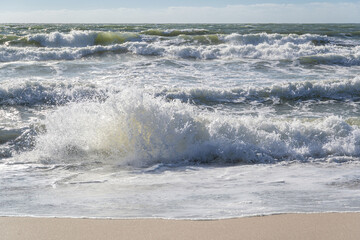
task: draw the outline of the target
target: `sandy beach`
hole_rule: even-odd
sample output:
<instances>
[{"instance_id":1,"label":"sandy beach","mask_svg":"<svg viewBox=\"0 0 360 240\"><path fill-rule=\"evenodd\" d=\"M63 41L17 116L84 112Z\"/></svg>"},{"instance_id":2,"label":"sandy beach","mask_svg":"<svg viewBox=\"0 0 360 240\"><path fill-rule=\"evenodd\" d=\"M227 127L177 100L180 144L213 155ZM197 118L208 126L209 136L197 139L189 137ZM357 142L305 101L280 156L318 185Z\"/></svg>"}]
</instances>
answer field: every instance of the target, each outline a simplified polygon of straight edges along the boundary
<instances>
[{"instance_id":1,"label":"sandy beach","mask_svg":"<svg viewBox=\"0 0 360 240\"><path fill-rule=\"evenodd\" d=\"M99 219L72 219L50 218L15 217L0 217L0 224L1 240L8 240L19 239L26 240L47 240L88 239L86 240L99 239L206 239L272 239L277 240L284 239L288 240L297 239L335 240L344 239L360 239L360 213L326 213L324 214L286 214L258 217L251 217L223 220L201 221L179 220L145 219L121 220Z\"/></svg>"}]
</instances>

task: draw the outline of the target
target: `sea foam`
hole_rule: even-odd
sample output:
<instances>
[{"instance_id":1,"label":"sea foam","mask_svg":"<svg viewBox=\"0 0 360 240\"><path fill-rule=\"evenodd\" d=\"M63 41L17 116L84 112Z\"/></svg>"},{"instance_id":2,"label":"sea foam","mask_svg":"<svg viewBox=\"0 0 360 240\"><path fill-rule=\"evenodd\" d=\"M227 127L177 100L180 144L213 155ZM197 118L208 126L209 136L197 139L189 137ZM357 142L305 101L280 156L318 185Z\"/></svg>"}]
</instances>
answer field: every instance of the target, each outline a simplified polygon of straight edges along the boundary
<instances>
[{"instance_id":1,"label":"sea foam","mask_svg":"<svg viewBox=\"0 0 360 240\"><path fill-rule=\"evenodd\" d=\"M55 32L47 34L37 34L28 36L29 46L20 47L13 44L0 45L0 62L23 61L72 60L106 52L115 54L128 53L147 56L148 55L181 58L207 59L241 59L284 60L296 61L302 64L333 64L351 66L356 66L360 64L360 46L346 46L333 43L332 38L311 34L298 35L294 34L287 35L262 33L256 34L240 34L234 33L227 35L216 34L208 35L178 35L170 37L165 37L141 34L137 33L117 32L73 31L66 33ZM34 47L34 45L43 47Z\"/></svg>"},{"instance_id":2,"label":"sea foam","mask_svg":"<svg viewBox=\"0 0 360 240\"><path fill-rule=\"evenodd\" d=\"M3 83L0 89L0 105L14 106L21 105L31 106L40 105L62 105L71 102L86 101L84 100L95 99L99 100L107 98L106 89L98 89L94 84L68 83L61 83L57 84L51 83L45 81L41 83L34 81L18 82L14 83L13 81L10 83Z\"/></svg>"},{"instance_id":3,"label":"sea foam","mask_svg":"<svg viewBox=\"0 0 360 240\"><path fill-rule=\"evenodd\" d=\"M346 156L353 160L360 156L360 128L356 125L352 125L345 119L335 116L310 120L274 118L270 119L261 115L257 117L245 116L225 116L220 113L214 112L201 111L195 107L179 101L173 101L169 102L160 97L155 97L137 90L133 89L120 92L103 102L88 101L68 104L47 115L46 119L43 123L44 128L36 138L34 150L22 156L45 163L63 163L100 161L107 164L138 166L147 166L160 163L173 164L214 163L218 164L231 163L272 163L282 161L326 161Z\"/></svg>"},{"instance_id":4,"label":"sea foam","mask_svg":"<svg viewBox=\"0 0 360 240\"><path fill-rule=\"evenodd\" d=\"M96 32L84 31L71 31L70 33L66 33L54 32L47 34L37 34L29 36L28 39L29 42L37 42L40 46L47 47L84 47L94 45L95 39L97 37L97 33Z\"/></svg>"},{"instance_id":5,"label":"sea foam","mask_svg":"<svg viewBox=\"0 0 360 240\"><path fill-rule=\"evenodd\" d=\"M267 86L255 86L251 84L230 88L190 87L183 87L173 88L165 87L157 89L152 87L148 87L143 91L155 97L163 97L168 100L180 100L181 102L199 104L242 103L246 104L253 102L273 104L290 101L326 101L331 100L351 102L360 100L360 78L356 77L352 79L313 81L292 82L278 83ZM16 106L21 105L31 106L40 105L53 105L58 106L73 102L98 101L104 101L119 92L123 91L124 87L118 86L100 86L99 84L74 81L59 83L58 84L45 81L40 82L34 81L15 82L4 82L0 88L0 105Z\"/></svg>"},{"instance_id":6,"label":"sea foam","mask_svg":"<svg viewBox=\"0 0 360 240\"><path fill-rule=\"evenodd\" d=\"M315 81L289 82L273 84L269 86L262 87L250 85L230 89L208 88L189 88L167 89L162 90L158 95L166 96L169 99L179 99L184 102L189 101L202 102L223 103L230 102L237 103L260 102L265 102L278 103L279 101L297 101L320 100L332 100L347 101L358 100L360 97L360 77L353 78L355 79L339 80Z\"/></svg>"}]
</instances>

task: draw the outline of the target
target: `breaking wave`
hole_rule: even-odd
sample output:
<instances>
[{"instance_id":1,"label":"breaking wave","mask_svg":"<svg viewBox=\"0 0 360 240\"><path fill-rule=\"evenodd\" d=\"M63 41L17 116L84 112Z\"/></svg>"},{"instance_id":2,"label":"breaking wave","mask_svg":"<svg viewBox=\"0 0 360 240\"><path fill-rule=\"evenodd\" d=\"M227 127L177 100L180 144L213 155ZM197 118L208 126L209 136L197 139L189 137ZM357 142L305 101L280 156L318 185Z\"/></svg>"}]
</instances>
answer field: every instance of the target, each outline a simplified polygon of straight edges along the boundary
<instances>
[{"instance_id":1,"label":"breaking wave","mask_svg":"<svg viewBox=\"0 0 360 240\"><path fill-rule=\"evenodd\" d=\"M149 55L180 58L207 59L252 59L297 61L301 64L330 64L350 66L360 65L360 46L345 47L336 45L330 37L311 34L298 35L294 34L270 34L266 33L250 34L210 34L206 31L201 29L183 30L149 30L140 33L128 32L104 32L72 30L68 33L55 32L43 34L36 34L25 37L8 36L2 35L0 39L0 62L25 61L73 60L102 53L128 53L145 56ZM169 36L164 37L166 32Z\"/></svg>"},{"instance_id":2,"label":"breaking wave","mask_svg":"<svg viewBox=\"0 0 360 240\"><path fill-rule=\"evenodd\" d=\"M220 102L224 103L229 102L233 103L260 102L266 102L277 103L280 101L296 101L319 100L338 100L342 101L355 100L360 100L360 77L348 80L328 81L314 81L294 82L284 83L263 87L256 87L252 86L229 89L194 88L188 89L165 89L158 95L162 95L169 99L179 99L184 102L193 101L201 103L212 102Z\"/></svg>"},{"instance_id":3,"label":"breaking wave","mask_svg":"<svg viewBox=\"0 0 360 240\"><path fill-rule=\"evenodd\" d=\"M257 102L275 104L288 101L330 100L347 101L356 101L360 100L360 78L344 80L322 81L311 81L280 83L261 87L256 87L251 85L235 88L176 88L168 88L158 89L148 88L147 92L155 97L163 97L168 100L178 100L185 102L197 104L236 103L245 103ZM71 83L61 83L57 84L53 83L28 81L23 83L9 84L4 83L0 90L0 105L14 106L19 105L33 106L38 105L63 105L72 102L97 101L104 101L113 95L124 90L120 87L101 87L94 84L77 82Z\"/></svg>"},{"instance_id":4,"label":"breaking wave","mask_svg":"<svg viewBox=\"0 0 360 240\"><path fill-rule=\"evenodd\" d=\"M85 31L71 31L70 33L66 33L54 32L47 34L39 34L33 35L28 37L28 41L31 42L35 42L39 45L43 47L84 47L94 45L94 42L97 35L95 32Z\"/></svg>"},{"instance_id":5,"label":"breaking wave","mask_svg":"<svg viewBox=\"0 0 360 240\"><path fill-rule=\"evenodd\" d=\"M268 60L285 60L298 61L302 64L330 64L350 66L355 66L360 65L360 48L356 47L351 53L347 51L340 52L333 49L324 47L318 48L310 45L302 46L302 47L291 45L276 46L270 45L257 45L259 46L247 45L231 46L231 45L201 46L165 46L154 43L148 43L140 42L136 43L130 42L131 43L118 44L107 46L93 46L77 48L49 48L51 49L34 48L0 47L0 62L23 61L36 61L59 60L72 60L95 55L99 53L129 53L146 56L164 56L178 58L209 59L237 59L248 58Z\"/></svg>"},{"instance_id":6,"label":"breaking wave","mask_svg":"<svg viewBox=\"0 0 360 240\"><path fill-rule=\"evenodd\" d=\"M101 102L92 101L74 102L58 108L57 110L47 114L43 129L35 138L34 149L26 153L22 153L20 157L44 163L64 163L100 161L109 164L123 165L141 167L160 163L171 164L210 163L222 164L235 163L273 163L281 161L328 161L343 159L353 160L360 157L360 128L355 123L357 119L348 120L335 116L305 121L300 119L289 120L273 118L242 116L226 116L213 112L204 112L189 104L175 100L170 102L161 97L156 97L135 89L130 89L114 94L106 100Z\"/></svg>"},{"instance_id":7,"label":"breaking wave","mask_svg":"<svg viewBox=\"0 0 360 240\"><path fill-rule=\"evenodd\" d=\"M68 83L50 84L35 82L28 81L28 82L17 84L9 84L11 85L4 84L0 89L0 106L3 105L13 106L20 105L32 106L37 105L62 105L66 103L79 101L92 100L101 100L107 98L106 90L102 89L97 89L94 85L90 84L85 84Z\"/></svg>"},{"instance_id":8,"label":"breaking wave","mask_svg":"<svg viewBox=\"0 0 360 240\"><path fill-rule=\"evenodd\" d=\"M222 34L210 34L207 30L195 29L183 30L149 30L138 33L132 32L107 32L85 31L73 30L68 33L55 32L42 34L36 34L25 37L10 35L0 35L0 43L10 45L28 44L32 46L34 45L44 47L83 47L97 45L109 45L127 42L158 41L174 40L173 43L186 42L193 42L203 44L212 44L229 43L239 45L277 44L282 45L288 43L301 44L310 43L316 45L325 45L331 42L329 37L311 34L298 35L294 34L285 35L281 34L269 34L265 33L251 34L243 34L233 33L228 35ZM173 38L160 38L163 36L171 37Z\"/></svg>"},{"instance_id":9,"label":"breaking wave","mask_svg":"<svg viewBox=\"0 0 360 240\"><path fill-rule=\"evenodd\" d=\"M78 59L89 56L99 53L109 52L118 53L124 53L129 51L121 45L112 45L110 46L96 46L73 48L28 48L6 47L0 47L0 62L25 61L37 61L60 60L73 60Z\"/></svg>"},{"instance_id":10,"label":"breaking wave","mask_svg":"<svg viewBox=\"0 0 360 240\"><path fill-rule=\"evenodd\" d=\"M148 30L142 31L141 34L149 35L162 36L172 37L182 35L190 35L188 36L195 35L202 35L209 34L209 30L203 29L164 29L166 30L160 29L150 29Z\"/></svg>"}]
</instances>

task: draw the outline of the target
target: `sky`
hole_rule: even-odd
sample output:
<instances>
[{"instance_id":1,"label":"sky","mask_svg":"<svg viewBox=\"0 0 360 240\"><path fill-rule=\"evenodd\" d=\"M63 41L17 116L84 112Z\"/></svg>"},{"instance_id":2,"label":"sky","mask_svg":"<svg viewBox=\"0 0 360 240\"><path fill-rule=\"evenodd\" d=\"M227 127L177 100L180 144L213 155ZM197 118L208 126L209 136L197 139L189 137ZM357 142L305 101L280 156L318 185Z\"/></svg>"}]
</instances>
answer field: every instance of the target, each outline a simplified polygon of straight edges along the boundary
<instances>
[{"instance_id":1,"label":"sky","mask_svg":"<svg viewBox=\"0 0 360 240\"><path fill-rule=\"evenodd\" d=\"M277 0L166 0L64 0L57 1L44 0L0 0L0 23L360 23L360 0L295 0L291 1Z\"/></svg>"}]
</instances>

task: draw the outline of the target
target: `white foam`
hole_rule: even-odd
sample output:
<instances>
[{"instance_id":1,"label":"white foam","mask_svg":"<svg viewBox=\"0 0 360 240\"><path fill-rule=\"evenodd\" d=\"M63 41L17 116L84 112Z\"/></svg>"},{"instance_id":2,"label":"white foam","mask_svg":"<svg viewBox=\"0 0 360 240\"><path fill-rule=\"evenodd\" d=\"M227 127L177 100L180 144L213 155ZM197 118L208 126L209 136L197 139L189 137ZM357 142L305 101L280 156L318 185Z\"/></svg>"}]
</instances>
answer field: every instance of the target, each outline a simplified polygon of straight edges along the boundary
<instances>
[{"instance_id":1,"label":"white foam","mask_svg":"<svg viewBox=\"0 0 360 240\"><path fill-rule=\"evenodd\" d=\"M250 44L240 44L237 42L228 41L228 42L216 45L185 45L169 44L159 41L151 43L139 43L129 42L122 45L134 54L145 55L157 55L180 58L211 59L245 59L250 58L254 59L275 60L296 60L303 57L310 59L310 63L335 64L352 65L360 65L360 47L348 48L341 48L333 45L317 46L306 38L295 41L281 39L277 41L262 41L256 45L252 40ZM302 64L307 62L302 59Z\"/></svg>"},{"instance_id":2,"label":"white foam","mask_svg":"<svg viewBox=\"0 0 360 240\"><path fill-rule=\"evenodd\" d=\"M269 86L263 86L245 85L241 87L231 88L189 87L174 88L164 87L161 89L147 88L147 92L155 96L162 96L168 99L177 99L183 102L194 101L197 103L225 103L229 102L238 103L264 102L270 100L269 104L271 103L278 104L279 100L286 101L330 100L349 101L360 99L360 78L356 77L352 79L296 82L279 83L275 83ZM85 83L69 79L67 82L58 84L45 81L40 82L36 81L18 81L4 82L0 88L0 104L5 105L62 105L71 102L75 102L93 100L103 100L122 90L122 87L107 86L101 86L95 83Z\"/></svg>"},{"instance_id":3,"label":"white foam","mask_svg":"<svg viewBox=\"0 0 360 240\"><path fill-rule=\"evenodd\" d=\"M360 64L360 46L350 47L342 47L332 44L314 44L314 42L326 42L328 37L307 34L303 35L291 35L269 34L264 33L258 34L248 34L244 35L236 34L225 35L221 37L223 43L214 45L191 43L179 41L179 37L168 39L158 39L154 38L151 42L146 41L147 37L141 37L135 41L125 41L125 43L106 46L94 46L94 42L98 33L94 32L72 31L69 33L62 33L56 32L49 34L38 34L33 36L29 36L29 41L36 41L47 48L25 47L16 47L0 46L0 62L19 61L24 61L69 60L78 59L99 52L110 52L123 53L130 52L137 55L158 55L167 57L205 59L242 59L289 60L293 61L300 60L300 63L323 64L338 64L351 66Z\"/></svg>"},{"instance_id":4,"label":"white foam","mask_svg":"<svg viewBox=\"0 0 360 240\"><path fill-rule=\"evenodd\" d=\"M226 35L222 37L224 41L239 45L257 45L261 44L280 45L284 45L288 43L292 43L297 45L311 43L323 42L325 43L329 41L329 37L312 34L296 35L298 34L280 34L276 33L272 34L265 33L251 34L245 34L231 33L233 34Z\"/></svg>"},{"instance_id":5,"label":"white foam","mask_svg":"<svg viewBox=\"0 0 360 240\"><path fill-rule=\"evenodd\" d=\"M84 84L74 82L72 83L50 83L45 81L41 83L36 81L27 81L23 82L13 81L9 83L3 82L2 87L0 87L0 105L59 105L74 101L82 101L90 99L102 99L107 97L102 89L97 89L92 83Z\"/></svg>"},{"instance_id":6,"label":"white foam","mask_svg":"<svg viewBox=\"0 0 360 240\"><path fill-rule=\"evenodd\" d=\"M104 46L94 46L74 48L69 47L57 48L40 48L28 47L24 48L12 47L0 47L0 62L25 61L37 61L60 60L70 60L79 59L83 57L88 56L100 52L109 52L113 51L120 52L127 52L127 49L122 46L117 44L118 45Z\"/></svg>"},{"instance_id":7,"label":"white foam","mask_svg":"<svg viewBox=\"0 0 360 240\"><path fill-rule=\"evenodd\" d=\"M96 32L88 31L78 31L72 30L71 32L67 33L54 32L47 34L37 34L29 36L28 37L28 41L34 41L40 44L41 46L46 47L83 47L90 46L94 45L95 39L97 35L97 33Z\"/></svg>"},{"instance_id":8,"label":"white foam","mask_svg":"<svg viewBox=\"0 0 360 240\"><path fill-rule=\"evenodd\" d=\"M269 119L261 116L257 117L243 116L224 116L215 112L202 111L190 105L177 101L167 102L161 98L156 98L135 89L131 89L117 94L104 102L90 102L74 103L62 107L48 115L44 123L46 132L37 137L35 150L26 155L26 159L31 158L44 162L101 161L112 164L139 166L146 166L158 163L184 164L188 162L243 163L262 163L295 160L300 161L327 161L330 157L343 156L360 157L360 131L358 127L349 125L344 119L334 116L311 121L293 120L284 120L280 118Z\"/></svg>"},{"instance_id":9,"label":"white foam","mask_svg":"<svg viewBox=\"0 0 360 240\"><path fill-rule=\"evenodd\" d=\"M171 99L179 99L183 101L193 100L198 101L240 102L255 101L263 102L263 101L280 99L285 100L308 100L325 99L345 100L358 99L360 96L360 77L354 77L356 78L344 80L310 81L297 82L279 83L272 84L271 86L257 87L251 85L238 88L229 89L209 88L192 88L168 89L163 90L161 94Z\"/></svg>"}]
</instances>

